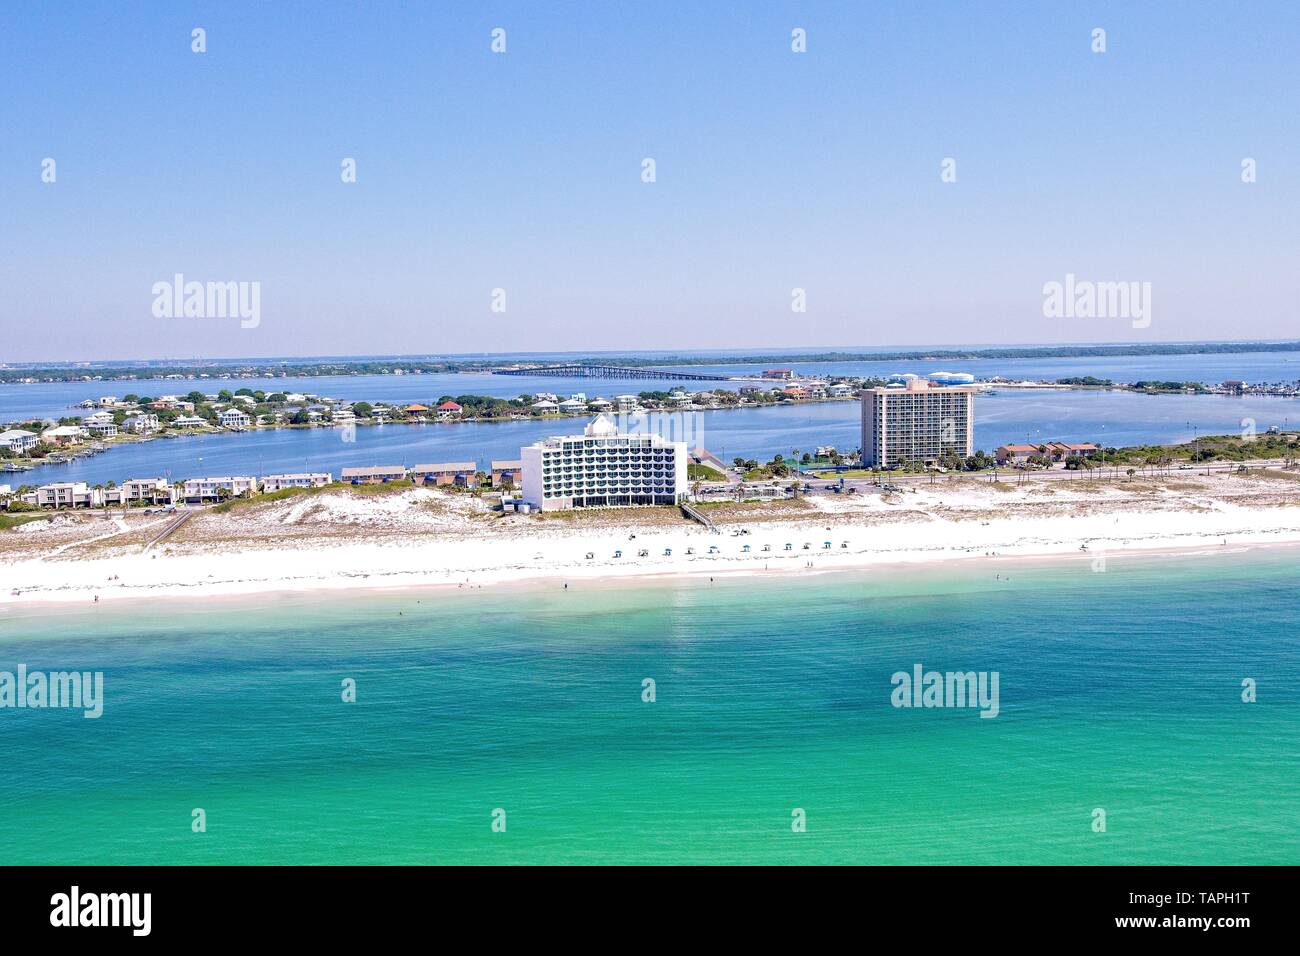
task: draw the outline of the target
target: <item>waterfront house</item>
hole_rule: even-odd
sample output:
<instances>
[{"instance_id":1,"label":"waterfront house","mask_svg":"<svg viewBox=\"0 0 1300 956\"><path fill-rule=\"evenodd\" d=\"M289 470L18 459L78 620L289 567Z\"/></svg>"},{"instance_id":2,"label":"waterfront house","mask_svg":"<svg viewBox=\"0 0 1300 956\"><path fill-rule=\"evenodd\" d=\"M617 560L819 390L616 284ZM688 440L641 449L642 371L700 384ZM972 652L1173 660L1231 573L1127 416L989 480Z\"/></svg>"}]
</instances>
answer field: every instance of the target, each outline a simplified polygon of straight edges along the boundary
<instances>
[{"instance_id":1,"label":"waterfront house","mask_svg":"<svg viewBox=\"0 0 1300 956\"><path fill-rule=\"evenodd\" d=\"M852 386L842 383L834 383L826 386L826 395L831 398L840 399L850 397L853 392Z\"/></svg>"},{"instance_id":2,"label":"waterfront house","mask_svg":"<svg viewBox=\"0 0 1300 956\"><path fill-rule=\"evenodd\" d=\"M242 410L234 408L228 408L218 414L218 422L223 427L237 430L241 430L249 427L252 423L251 417Z\"/></svg>"},{"instance_id":3,"label":"waterfront house","mask_svg":"<svg viewBox=\"0 0 1300 956\"><path fill-rule=\"evenodd\" d=\"M363 467L343 468L341 474L341 481L356 485L365 484L379 484L406 479L408 475L407 469L403 466L371 466Z\"/></svg>"},{"instance_id":4,"label":"waterfront house","mask_svg":"<svg viewBox=\"0 0 1300 956\"><path fill-rule=\"evenodd\" d=\"M208 424L206 420L197 416L179 416L171 422L172 427L179 428L197 428L206 426Z\"/></svg>"},{"instance_id":5,"label":"waterfront house","mask_svg":"<svg viewBox=\"0 0 1300 956\"><path fill-rule=\"evenodd\" d=\"M112 413L105 411L100 411L84 417L82 423L83 427L90 428L96 425L113 424L114 420Z\"/></svg>"},{"instance_id":6,"label":"waterfront house","mask_svg":"<svg viewBox=\"0 0 1300 956\"><path fill-rule=\"evenodd\" d=\"M296 473L290 474L267 475L261 479L261 490L265 493L283 490L289 488L309 488L322 487L332 482L332 473Z\"/></svg>"},{"instance_id":7,"label":"waterfront house","mask_svg":"<svg viewBox=\"0 0 1300 956\"><path fill-rule=\"evenodd\" d=\"M451 400L441 403L437 408L437 413L440 420L447 420L460 417L463 411L462 406Z\"/></svg>"},{"instance_id":8,"label":"waterfront house","mask_svg":"<svg viewBox=\"0 0 1300 956\"><path fill-rule=\"evenodd\" d=\"M102 493L97 489L92 489L84 482L65 482L42 485L34 491L21 496L21 500L41 508L86 508L97 507L102 504Z\"/></svg>"},{"instance_id":9,"label":"waterfront house","mask_svg":"<svg viewBox=\"0 0 1300 956\"><path fill-rule=\"evenodd\" d=\"M635 411L638 406L638 396L634 395L624 394L616 397L617 409L619 413L629 413Z\"/></svg>"},{"instance_id":10,"label":"waterfront house","mask_svg":"<svg viewBox=\"0 0 1300 956\"><path fill-rule=\"evenodd\" d=\"M471 461L415 465L410 470L410 475L415 484L430 484L438 486L474 487L476 478L476 463Z\"/></svg>"},{"instance_id":11,"label":"waterfront house","mask_svg":"<svg viewBox=\"0 0 1300 956\"><path fill-rule=\"evenodd\" d=\"M88 436L88 431L80 426L58 426L45 430L41 435L41 442L61 447L79 443L85 440Z\"/></svg>"},{"instance_id":12,"label":"waterfront house","mask_svg":"<svg viewBox=\"0 0 1300 956\"><path fill-rule=\"evenodd\" d=\"M101 438L112 438L117 436L119 432L119 427L115 422L97 422L86 426L91 435Z\"/></svg>"},{"instance_id":13,"label":"waterfront house","mask_svg":"<svg viewBox=\"0 0 1300 956\"><path fill-rule=\"evenodd\" d=\"M160 426L158 415L150 413L138 413L127 418L124 423L127 430L140 435L146 435L159 430Z\"/></svg>"},{"instance_id":14,"label":"waterfront house","mask_svg":"<svg viewBox=\"0 0 1300 956\"><path fill-rule=\"evenodd\" d=\"M16 455L24 455L41 441L39 436L32 432L20 429L13 429L0 432L0 447L11 452Z\"/></svg>"},{"instance_id":15,"label":"waterfront house","mask_svg":"<svg viewBox=\"0 0 1300 956\"><path fill-rule=\"evenodd\" d=\"M600 397L598 397L588 402L589 409L594 412L601 412L610 410L613 406L611 402Z\"/></svg>"},{"instance_id":16,"label":"waterfront house","mask_svg":"<svg viewBox=\"0 0 1300 956\"><path fill-rule=\"evenodd\" d=\"M228 476L226 477L211 477L187 479L183 485L183 498L188 502L199 502L253 494L257 489L257 479L246 476Z\"/></svg>"},{"instance_id":17,"label":"waterfront house","mask_svg":"<svg viewBox=\"0 0 1300 956\"><path fill-rule=\"evenodd\" d=\"M781 379L786 380L795 378L796 374L793 369L784 368L780 369L770 369L762 371L762 377L768 379Z\"/></svg>"},{"instance_id":18,"label":"waterfront house","mask_svg":"<svg viewBox=\"0 0 1300 956\"><path fill-rule=\"evenodd\" d=\"M534 403L531 407L536 410L546 413L556 412L560 409L558 403L547 399L543 399Z\"/></svg>"},{"instance_id":19,"label":"waterfront house","mask_svg":"<svg viewBox=\"0 0 1300 956\"><path fill-rule=\"evenodd\" d=\"M430 412L430 407L417 403L413 403L404 407L403 410L408 416L419 418Z\"/></svg>"},{"instance_id":20,"label":"waterfront house","mask_svg":"<svg viewBox=\"0 0 1300 956\"><path fill-rule=\"evenodd\" d=\"M102 408L111 408L116 406L118 401L116 396L103 396L98 399L98 405Z\"/></svg>"},{"instance_id":21,"label":"waterfront house","mask_svg":"<svg viewBox=\"0 0 1300 956\"><path fill-rule=\"evenodd\" d=\"M522 460L491 460L491 487L499 488L508 483L512 487L519 487L522 482Z\"/></svg>"},{"instance_id":22,"label":"waterfront house","mask_svg":"<svg viewBox=\"0 0 1300 956\"><path fill-rule=\"evenodd\" d=\"M586 401L571 398L558 403L558 410L562 413L570 414L585 413L587 409Z\"/></svg>"}]
</instances>

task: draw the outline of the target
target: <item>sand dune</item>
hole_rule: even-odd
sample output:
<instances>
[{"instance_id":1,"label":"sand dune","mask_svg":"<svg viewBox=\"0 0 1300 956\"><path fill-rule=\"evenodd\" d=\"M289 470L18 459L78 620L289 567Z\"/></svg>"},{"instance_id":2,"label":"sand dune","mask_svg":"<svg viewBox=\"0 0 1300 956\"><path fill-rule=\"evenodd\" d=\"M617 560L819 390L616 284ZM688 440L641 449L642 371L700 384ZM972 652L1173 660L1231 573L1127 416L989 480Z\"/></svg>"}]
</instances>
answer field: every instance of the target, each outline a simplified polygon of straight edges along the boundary
<instances>
[{"instance_id":1,"label":"sand dune","mask_svg":"<svg viewBox=\"0 0 1300 956\"><path fill-rule=\"evenodd\" d=\"M157 531L158 521L132 516L115 524L85 514L26 525L0 536L0 603L242 594L280 590L436 586L495 586L518 581L671 574L804 573L893 563L1071 554L1092 562L1113 554L1152 549L1219 549L1300 542L1300 485L1294 475L1218 475L1121 482L1058 482L1013 486L961 478L890 495L816 496L793 501L709 506L719 531L713 534L670 509L634 509L521 516L492 513L487 499L423 489L384 495L358 495L345 490L198 514L172 539L146 554L142 546Z\"/></svg>"}]
</instances>

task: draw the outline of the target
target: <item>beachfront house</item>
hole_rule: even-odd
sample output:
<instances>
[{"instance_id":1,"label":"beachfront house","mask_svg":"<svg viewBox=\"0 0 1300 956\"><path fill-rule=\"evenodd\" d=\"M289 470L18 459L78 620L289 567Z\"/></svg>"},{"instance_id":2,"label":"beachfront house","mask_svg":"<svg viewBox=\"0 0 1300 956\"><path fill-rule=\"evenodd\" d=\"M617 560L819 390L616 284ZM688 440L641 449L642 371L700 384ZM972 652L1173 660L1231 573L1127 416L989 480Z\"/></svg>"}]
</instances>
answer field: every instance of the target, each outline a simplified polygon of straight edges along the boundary
<instances>
[{"instance_id":1,"label":"beachfront house","mask_svg":"<svg viewBox=\"0 0 1300 956\"><path fill-rule=\"evenodd\" d=\"M522 483L522 460L491 460L491 486L496 489L507 485L511 487L519 487Z\"/></svg>"},{"instance_id":2,"label":"beachfront house","mask_svg":"<svg viewBox=\"0 0 1300 956\"><path fill-rule=\"evenodd\" d=\"M252 423L251 417L241 409L229 408L218 414L218 422L223 427L238 430L248 428Z\"/></svg>"},{"instance_id":3,"label":"beachfront house","mask_svg":"<svg viewBox=\"0 0 1300 956\"><path fill-rule=\"evenodd\" d=\"M257 481L255 477L241 476L189 478L183 483L182 496L188 502L202 502L249 495L257 491Z\"/></svg>"},{"instance_id":4,"label":"beachfront house","mask_svg":"<svg viewBox=\"0 0 1300 956\"><path fill-rule=\"evenodd\" d=\"M103 502L101 490L91 488L84 482L64 482L43 485L32 491L21 496L21 501L42 508L84 508L99 507Z\"/></svg>"},{"instance_id":5,"label":"beachfront house","mask_svg":"<svg viewBox=\"0 0 1300 956\"><path fill-rule=\"evenodd\" d=\"M289 488L309 488L322 487L332 482L332 473L295 473L289 474L268 475L261 479L261 489L265 493L283 490Z\"/></svg>"},{"instance_id":6,"label":"beachfront house","mask_svg":"<svg viewBox=\"0 0 1300 956\"><path fill-rule=\"evenodd\" d=\"M584 507L678 504L688 499L686 442L671 442L657 434L621 433L616 423L603 414L587 425L582 435L552 437L521 449L522 479L525 500L544 511Z\"/></svg>"},{"instance_id":7,"label":"beachfront house","mask_svg":"<svg viewBox=\"0 0 1300 956\"><path fill-rule=\"evenodd\" d=\"M12 429L0 432L0 448L8 451L16 455L24 455L40 442L40 437L35 433L20 429Z\"/></svg>"},{"instance_id":8,"label":"beachfront house","mask_svg":"<svg viewBox=\"0 0 1300 956\"><path fill-rule=\"evenodd\" d=\"M355 485L368 484L379 484L406 479L408 475L407 470L404 466L371 466L367 467L354 467L342 469L341 478L343 482Z\"/></svg>"},{"instance_id":9,"label":"beachfront house","mask_svg":"<svg viewBox=\"0 0 1300 956\"><path fill-rule=\"evenodd\" d=\"M427 464L413 466L410 470L410 475L415 484L429 484L439 486L473 487L476 482L476 462L459 462Z\"/></svg>"},{"instance_id":10,"label":"beachfront house","mask_svg":"<svg viewBox=\"0 0 1300 956\"><path fill-rule=\"evenodd\" d=\"M135 478L124 481L119 487L104 489L102 502L106 505L129 505L135 503L155 505L173 504L175 499L175 490L165 478Z\"/></svg>"}]
</instances>

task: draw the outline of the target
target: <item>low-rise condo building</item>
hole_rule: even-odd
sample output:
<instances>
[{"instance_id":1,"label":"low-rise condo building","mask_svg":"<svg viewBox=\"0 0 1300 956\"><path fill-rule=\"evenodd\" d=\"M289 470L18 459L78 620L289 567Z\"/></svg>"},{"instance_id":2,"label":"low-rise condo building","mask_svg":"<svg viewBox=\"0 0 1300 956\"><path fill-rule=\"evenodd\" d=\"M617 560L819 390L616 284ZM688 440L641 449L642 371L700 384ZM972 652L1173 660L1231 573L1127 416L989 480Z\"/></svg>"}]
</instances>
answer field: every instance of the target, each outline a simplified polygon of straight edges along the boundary
<instances>
[{"instance_id":1,"label":"low-rise condo building","mask_svg":"<svg viewBox=\"0 0 1300 956\"><path fill-rule=\"evenodd\" d=\"M269 492L278 491L289 488L309 488L322 487L331 483L333 479L331 473L296 473L264 476L261 480L261 487L263 492Z\"/></svg>"},{"instance_id":2,"label":"low-rise condo building","mask_svg":"<svg viewBox=\"0 0 1300 956\"><path fill-rule=\"evenodd\" d=\"M103 503L102 492L98 489L93 489L83 482L67 482L42 485L35 490L21 496L21 501L43 508L59 508L98 507Z\"/></svg>"},{"instance_id":3,"label":"low-rise condo building","mask_svg":"<svg viewBox=\"0 0 1300 956\"><path fill-rule=\"evenodd\" d=\"M403 466L369 466L367 467L357 467L343 468L341 474L342 482L353 484L378 484L407 479L408 475L407 469Z\"/></svg>"},{"instance_id":4,"label":"low-rise condo building","mask_svg":"<svg viewBox=\"0 0 1300 956\"><path fill-rule=\"evenodd\" d=\"M491 460L491 487L500 488L508 484L511 487L519 487L522 483L522 460Z\"/></svg>"},{"instance_id":5,"label":"low-rise condo building","mask_svg":"<svg viewBox=\"0 0 1300 956\"><path fill-rule=\"evenodd\" d=\"M255 477L241 476L228 476L226 477L211 477L187 479L183 485L183 496L186 501L198 502L216 500L250 494L257 492L257 481Z\"/></svg>"},{"instance_id":6,"label":"low-rise condo building","mask_svg":"<svg viewBox=\"0 0 1300 956\"><path fill-rule=\"evenodd\" d=\"M414 465L410 470L410 477L417 484L426 484L444 486L472 487L475 483L477 466L474 461Z\"/></svg>"},{"instance_id":7,"label":"low-rise condo building","mask_svg":"<svg viewBox=\"0 0 1300 956\"><path fill-rule=\"evenodd\" d=\"M1095 443L1068 443L1057 441L1051 441L1045 446L1047 454L1055 461L1064 461L1074 458L1086 457L1101 452L1101 447Z\"/></svg>"},{"instance_id":8,"label":"low-rise condo building","mask_svg":"<svg viewBox=\"0 0 1300 956\"><path fill-rule=\"evenodd\" d=\"M996 461L1001 465L1021 465L1027 463L1033 458L1043 454L1038 446L1030 444L1010 444L997 447L995 453Z\"/></svg>"},{"instance_id":9,"label":"low-rise condo building","mask_svg":"<svg viewBox=\"0 0 1300 956\"><path fill-rule=\"evenodd\" d=\"M973 455L974 386L940 386L919 378L909 378L902 384L888 387L867 389L860 392L861 404L862 463L866 467L890 469L903 465L933 466L952 456L963 458Z\"/></svg>"},{"instance_id":10,"label":"low-rise condo building","mask_svg":"<svg viewBox=\"0 0 1300 956\"><path fill-rule=\"evenodd\" d=\"M522 481L525 501L544 511L583 507L680 504L688 499L686 442L671 442L657 434L625 433L603 414L587 425L582 435L552 437L521 449Z\"/></svg>"},{"instance_id":11,"label":"low-rise condo building","mask_svg":"<svg viewBox=\"0 0 1300 956\"><path fill-rule=\"evenodd\" d=\"M135 478L126 480L119 487L103 489L103 504L108 505L129 505L135 503L160 504L173 504L175 499L175 490L164 477L143 479Z\"/></svg>"}]
</instances>

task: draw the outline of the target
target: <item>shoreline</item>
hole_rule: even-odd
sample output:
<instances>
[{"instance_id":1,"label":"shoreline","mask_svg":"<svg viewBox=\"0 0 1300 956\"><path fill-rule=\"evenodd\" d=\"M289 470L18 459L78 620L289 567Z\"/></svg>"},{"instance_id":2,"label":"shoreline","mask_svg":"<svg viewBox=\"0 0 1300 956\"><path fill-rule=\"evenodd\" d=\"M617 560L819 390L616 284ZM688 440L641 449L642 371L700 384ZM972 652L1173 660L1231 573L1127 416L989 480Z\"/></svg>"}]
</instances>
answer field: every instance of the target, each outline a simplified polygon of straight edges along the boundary
<instances>
[{"instance_id":1,"label":"shoreline","mask_svg":"<svg viewBox=\"0 0 1300 956\"><path fill-rule=\"evenodd\" d=\"M1234 515L1230 526L1170 529L1161 534L1082 534L1002 540L1017 522L1004 518L979 525L974 537L908 535L904 527L831 526L820 530L769 523L741 538L693 528L638 534L634 541L625 533L584 534L563 528L532 540L441 540L384 544L362 541L302 549L249 546L217 553L170 555L141 554L89 559L53 560L38 558L4 563L6 586L0 594L0 609L37 605L53 607L163 599L196 599L280 594L426 592L570 583L605 584L712 578L734 579L776 574L784 577L904 567L928 568L979 561L1016 564L1072 558L1093 565L1122 557L1195 556L1300 546L1300 510L1286 526L1261 527ZM793 550L772 542L773 551L740 554L741 540L755 548L764 540L791 540ZM882 537L903 533L908 539L862 547L863 537ZM1096 520L1055 518L1044 521L1097 524ZM610 549L622 548L626 557L613 558ZM634 557L641 547L652 552L646 557ZM832 540L832 549L823 549L821 540ZM546 556L538 548L560 553ZM721 553L706 553L711 544Z\"/></svg>"}]
</instances>

